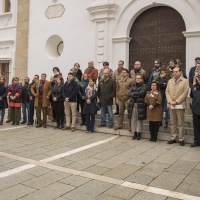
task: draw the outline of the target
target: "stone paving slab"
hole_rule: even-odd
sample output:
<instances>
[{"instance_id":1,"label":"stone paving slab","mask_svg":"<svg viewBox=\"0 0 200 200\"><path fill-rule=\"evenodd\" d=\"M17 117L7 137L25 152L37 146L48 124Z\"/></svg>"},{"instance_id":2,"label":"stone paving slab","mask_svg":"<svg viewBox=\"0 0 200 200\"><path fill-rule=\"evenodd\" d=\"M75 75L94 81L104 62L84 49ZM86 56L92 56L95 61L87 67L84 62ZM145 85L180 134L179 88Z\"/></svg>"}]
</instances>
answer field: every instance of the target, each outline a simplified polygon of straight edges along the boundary
<instances>
[{"instance_id":1,"label":"stone paving slab","mask_svg":"<svg viewBox=\"0 0 200 200\"><path fill-rule=\"evenodd\" d=\"M164 196L159 195L146 192L140 191L142 192L137 193L133 198L130 199L132 200L164 200L168 199Z\"/></svg>"},{"instance_id":2,"label":"stone paving slab","mask_svg":"<svg viewBox=\"0 0 200 200\"><path fill-rule=\"evenodd\" d=\"M135 173L131 175L124 180L134 183L138 183L143 185L147 185L153 181L154 179L154 177L141 174L139 174Z\"/></svg>"}]
</instances>

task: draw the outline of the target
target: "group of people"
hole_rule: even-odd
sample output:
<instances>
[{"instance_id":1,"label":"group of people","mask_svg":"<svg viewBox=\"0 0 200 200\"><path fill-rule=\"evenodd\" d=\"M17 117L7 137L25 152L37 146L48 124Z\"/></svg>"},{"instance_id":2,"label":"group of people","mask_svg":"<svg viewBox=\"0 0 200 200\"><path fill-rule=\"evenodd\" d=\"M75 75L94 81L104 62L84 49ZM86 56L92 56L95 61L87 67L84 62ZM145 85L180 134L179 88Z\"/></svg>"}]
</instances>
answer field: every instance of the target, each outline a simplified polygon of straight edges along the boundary
<instances>
[{"instance_id":1,"label":"group of people","mask_svg":"<svg viewBox=\"0 0 200 200\"><path fill-rule=\"evenodd\" d=\"M0 75L0 125L3 125L5 112L5 108L9 107L7 123L12 121L12 125L19 125L21 118L21 106L23 117L21 124L33 125L34 121L34 111L36 108L36 115L37 123L36 128L47 127L47 115L50 103L53 109L53 122L57 122L55 129L68 130L75 131L76 123L76 114L81 108L81 125L86 125L86 132L94 132L95 116L100 102L101 116L101 123L98 127L108 127L117 130L123 128L124 114L126 109L129 122L129 130L134 133L133 139L140 140L143 126L143 120L147 119L149 123L150 141L156 142L159 129L160 126L168 127L168 121L170 115L171 127L171 138L167 144L175 143L177 134L179 131L179 141L181 146L185 146L184 139L185 135L184 130L184 115L186 107L186 99L188 95L189 87L191 88L191 96L193 100L191 107L193 114L194 133L195 137L192 147L200 145L200 134L198 130L200 129L200 59L198 56L195 60L195 66L191 68L188 80L181 66L180 60L176 59L169 60L169 66L165 66L157 59L155 59L153 68L148 76L146 71L142 69L140 60L135 62L134 69L129 72L124 66L124 61L120 60L118 63L118 68L114 71L110 68L108 62L103 62L103 67L99 72L94 66L93 60L88 62L88 68L82 72L78 63L75 63L73 68L69 71L66 82L57 66L53 68L53 75L49 82L45 73L41 74L41 77L35 75L31 83L29 78L25 76L24 84L19 83L19 77L13 77L12 82L8 87L4 86L5 78ZM114 127L113 115L119 115L117 123ZM113 114L114 99L116 106L116 112ZM162 125L163 117L163 113L165 113L165 121ZM108 122L106 122L106 114L108 114ZM66 117L66 125L64 128L64 120ZM43 117L41 119L41 113L43 113Z\"/></svg>"}]
</instances>

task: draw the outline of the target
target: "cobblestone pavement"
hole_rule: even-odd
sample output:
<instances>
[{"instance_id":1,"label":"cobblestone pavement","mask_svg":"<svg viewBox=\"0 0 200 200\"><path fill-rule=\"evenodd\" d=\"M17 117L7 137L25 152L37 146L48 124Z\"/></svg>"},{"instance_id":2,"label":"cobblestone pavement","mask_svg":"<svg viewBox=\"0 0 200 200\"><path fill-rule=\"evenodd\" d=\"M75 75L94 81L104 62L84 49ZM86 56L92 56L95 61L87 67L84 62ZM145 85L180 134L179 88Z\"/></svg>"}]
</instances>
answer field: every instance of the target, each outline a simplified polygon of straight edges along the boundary
<instances>
[{"instance_id":1,"label":"cobblestone pavement","mask_svg":"<svg viewBox=\"0 0 200 200\"><path fill-rule=\"evenodd\" d=\"M150 142L145 139L138 141L134 141L129 137L98 133L86 133L83 131L74 131L76 132L56 130L51 127L37 129L33 126L31 127L23 126L17 127L10 124L6 124L0 127L0 200L88 200L92 199L103 200L118 200L122 199L133 200L161 200L186 199L191 200L200 199L200 147L190 149L189 145L182 147L177 144L167 145L165 141Z\"/></svg>"}]
</instances>

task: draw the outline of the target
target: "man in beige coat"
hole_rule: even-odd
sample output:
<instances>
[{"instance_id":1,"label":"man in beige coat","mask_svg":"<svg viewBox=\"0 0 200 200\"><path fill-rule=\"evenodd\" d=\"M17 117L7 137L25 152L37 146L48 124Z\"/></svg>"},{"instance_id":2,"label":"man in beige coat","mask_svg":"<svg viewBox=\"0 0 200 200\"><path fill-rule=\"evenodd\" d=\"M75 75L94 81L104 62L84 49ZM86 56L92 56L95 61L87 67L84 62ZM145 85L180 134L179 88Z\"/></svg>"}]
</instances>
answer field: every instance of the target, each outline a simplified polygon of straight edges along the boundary
<instances>
[{"instance_id":1,"label":"man in beige coat","mask_svg":"<svg viewBox=\"0 0 200 200\"><path fill-rule=\"evenodd\" d=\"M188 93L189 87L189 83L187 79L183 78L181 69L179 67L175 67L173 70L173 78L169 80L166 90L166 99L167 97L168 106L170 109L171 132L171 138L172 139L167 142L169 144L176 143L177 129L179 129L179 136L180 146L184 146L185 145L184 140L185 133L184 132L184 115L186 107L186 100Z\"/></svg>"},{"instance_id":2,"label":"man in beige coat","mask_svg":"<svg viewBox=\"0 0 200 200\"><path fill-rule=\"evenodd\" d=\"M43 128L46 128L47 120L47 108L50 104L50 102L49 98L52 92L52 87L49 81L46 80L46 74L42 73L44 74L41 74L41 80L34 83L31 88L31 92L35 98L34 104L36 108L37 124L36 128L42 127L43 124ZM43 113L43 122L42 124L41 115L41 109Z\"/></svg>"},{"instance_id":3,"label":"man in beige coat","mask_svg":"<svg viewBox=\"0 0 200 200\"><path fill-rule=\"evenodd\" d=\"M121 79L116 82L116 99L117 97L116 103L118 104L119 108L118 125L114 127L115 130L122 129L123 125L124 115L125 107L127 111L128 109L128 102L129 98L128 94L132 84L132 79L128 77L129 75L129 71L127 69L123 69L122 71L122 75Z\"/></svg>"}]
</instances>

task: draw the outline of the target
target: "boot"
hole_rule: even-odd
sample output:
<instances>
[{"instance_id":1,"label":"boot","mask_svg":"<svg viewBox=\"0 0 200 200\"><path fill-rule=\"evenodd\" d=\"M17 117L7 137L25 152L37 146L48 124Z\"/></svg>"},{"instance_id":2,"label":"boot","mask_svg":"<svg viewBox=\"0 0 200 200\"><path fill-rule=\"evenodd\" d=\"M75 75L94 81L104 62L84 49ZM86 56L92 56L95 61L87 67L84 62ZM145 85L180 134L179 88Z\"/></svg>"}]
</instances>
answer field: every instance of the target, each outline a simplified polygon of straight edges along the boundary
<instances>
[{"instance_id":1,"label":"boot","mask_svg":"<svg viewBox=\"0 0 200 200\"><path fill-rule=\"evenodd\" d=\"M165 122L164 127L166 130L168 127L168 122Z\"/></svg>"},{"instance_id":2,"label":"boot","mask_svg":"<svg viewBox=\"0 0 200 200\"><path fill-rule=\"evenodd\" d=\"M137 140L140 140L141 138L141 133L137 133Z\"/></svg>"},{"instance_id":3,"label":"boot","mask_svg":"<svg viewBox=\"0 0 200 200\"><path fill-rule=\"evenodd\" d=\"M157 133L154 133L153 142L156 142L157 140Z\"/></svg>"},{"instance_id":4,"label":"boot","mask_svg":"<svg viewBox=\"0 0 200 200\"><path fill-rule=\"evenodd\" d=\"M135 140L137 137L137 132L134 132L134 137L133 135L132 140Z\"/></svg>"}]
</instances>

